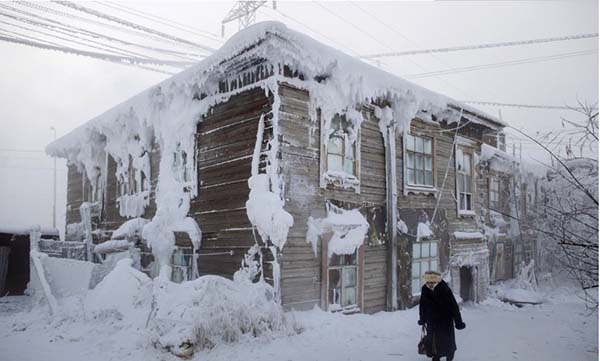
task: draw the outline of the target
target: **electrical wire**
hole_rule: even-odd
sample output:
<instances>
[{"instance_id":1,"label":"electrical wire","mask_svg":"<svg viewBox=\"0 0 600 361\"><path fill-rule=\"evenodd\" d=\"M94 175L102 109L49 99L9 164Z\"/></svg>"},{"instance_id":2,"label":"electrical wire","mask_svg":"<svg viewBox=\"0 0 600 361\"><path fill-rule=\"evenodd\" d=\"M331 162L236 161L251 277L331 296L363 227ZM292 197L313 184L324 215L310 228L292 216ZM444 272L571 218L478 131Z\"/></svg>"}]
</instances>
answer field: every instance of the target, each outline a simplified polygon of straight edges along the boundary
<instances>
[{"instance_id":1,"label":"electrical wire","mask_svg":"<svg viewBox=\"0 0 600 361\"><path fill-rule=\"evenodd\" d=\"M445 53L468 50L477 50L502 47L507 47L555 42L586 39L598 37L598 33L588 33L584 34L580 34L556 37L505 42L479 44L475 45L438 48L398 52L393 52L365 55L361 55L360 58L371 59L385 57L395 57L411 55L438 53Z\"/></svg>"},{"instance_id":2,"label":"electrical wire","mask_svg":"<svg viewBox=\"0 0 600 361\"><path fill-rule=\"evenodd\" d=\"M429 72L427 73L421 73L402 75L407 79L418 79L443 75L449 75L459 73L490 69L518 65L534 63L568 58L580 56L598 54L598 49L592 49L590 50L578 51L576 52L562 53L546 56L520 59L496 63L487 64L447 69Z\"/></svg>"},{"instance_id":3,"label":"electrical wire","mask_svg":"<svg viewBox=\"0 0 600 361\"><path fill-rule=\"evenodd\" d=\"M546 105L526 104L506 103L486 101L461 101L462 103L494 106L505 107L511 107L522 108L539 109L562 110L572 110L577 111L585 109L581 107L567 106ZM599 109L596 107L592 107L592 109Z\"/></svg>"}]
</instances>

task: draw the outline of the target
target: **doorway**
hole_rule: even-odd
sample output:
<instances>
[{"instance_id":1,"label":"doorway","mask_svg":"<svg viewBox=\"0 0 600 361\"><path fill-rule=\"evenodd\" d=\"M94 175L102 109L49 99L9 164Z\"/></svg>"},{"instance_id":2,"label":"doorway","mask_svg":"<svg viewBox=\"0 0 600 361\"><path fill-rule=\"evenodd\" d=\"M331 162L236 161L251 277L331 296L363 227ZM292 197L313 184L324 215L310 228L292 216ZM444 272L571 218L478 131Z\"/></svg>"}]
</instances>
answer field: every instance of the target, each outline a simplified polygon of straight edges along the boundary
<instances>
[{"instance_id":1,"label":"doorway","mask_svg":"<svg viewBox=\"0 0 600 361\"><path fill-rule=\"evenodd\" d=\"M460 267L460 295L464 303L465 302L470 302L474 301L473 282L473 276L472 267L466 266Z\"/></svg>"}]
</instances>

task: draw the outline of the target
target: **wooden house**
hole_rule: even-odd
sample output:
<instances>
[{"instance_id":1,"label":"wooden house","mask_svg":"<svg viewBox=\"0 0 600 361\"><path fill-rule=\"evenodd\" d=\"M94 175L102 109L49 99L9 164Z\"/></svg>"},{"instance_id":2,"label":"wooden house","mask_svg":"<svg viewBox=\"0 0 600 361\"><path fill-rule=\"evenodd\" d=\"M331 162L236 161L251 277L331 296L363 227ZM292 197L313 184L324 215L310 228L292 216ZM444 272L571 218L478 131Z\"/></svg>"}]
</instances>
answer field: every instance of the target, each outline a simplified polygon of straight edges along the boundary
<instances>
[{"instance_id":1,"label":"wooden house","mask_svg":"<svg viewBox=\"0 0 600 361\"><path fill-rule=\"evenodd\" d=\"M482 143L494 147L505 123L439 94L433 93L310 39L277 23L262 23L240 32L208 59L95 118L47 147L48 153L69 159L67 205L68 235L97 243L136 235L132 242L139 250L139 267L150 273L157 262L176 282L211 273L230 278L241 268L256 266L250 277L272 282L285 308L306 309L315 305L332 310L372 312L410 307L416 302L422 285L421 276L427 270L443 271L455 292L466 301L485 299L489 280L489 250L480 219L486 215L490 185L479 159ZM123 232L123 225L132 218L145 225L136 232ZM265 182L250 182L253 191L261 190L263 197L252 198L248 178ZM201 231L201 244L190 226L195 223ZM169 259L157 251L165 247Z\"/></svg>"}]
</instances>

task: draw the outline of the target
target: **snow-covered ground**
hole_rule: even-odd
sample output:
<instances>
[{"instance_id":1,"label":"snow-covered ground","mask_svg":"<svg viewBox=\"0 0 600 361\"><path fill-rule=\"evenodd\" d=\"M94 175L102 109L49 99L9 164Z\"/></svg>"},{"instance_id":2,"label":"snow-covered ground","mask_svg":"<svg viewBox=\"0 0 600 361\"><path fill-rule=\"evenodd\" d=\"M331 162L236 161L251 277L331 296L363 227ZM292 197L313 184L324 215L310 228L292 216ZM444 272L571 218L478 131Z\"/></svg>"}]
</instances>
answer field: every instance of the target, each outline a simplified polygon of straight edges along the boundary
<instances>
[{"instance_id":1,"label":"snow-covered ground","mask_svg":"<svg viewBox=\"0 0 600 361\"><path fill-rule=\"evenodd\" d=\"M569 289L554 289L545 295L546 301L543 305L518 308L490 299L482 304L462 306L462 313L468 328L457 332L458 353L456 359L461 361L552 360L598 360L598 314L587 311L583 302ZM245 336L239 343L216 346L213 350L199 352L194 356L194 360L304 360L428 360L416 354L416 347L420 333L417 323L418 311L414 308L407 311L369 315L358 314L349 316L327 313L317 310L305 312L293 312L286 314L304 328L302 334L294 335L280 333L253 338ZM0 297L0 359L4 361L42 360L46 361L97 360L172 360L177 358L167 353L157 351L150 343L143 327L138 328L110 315L93 320L78 312L77 298L63 300L62 308L73 311L52 321L47 314L47 306L43 305L32 307L29 297Z\"/></svg>"}]
</instances>

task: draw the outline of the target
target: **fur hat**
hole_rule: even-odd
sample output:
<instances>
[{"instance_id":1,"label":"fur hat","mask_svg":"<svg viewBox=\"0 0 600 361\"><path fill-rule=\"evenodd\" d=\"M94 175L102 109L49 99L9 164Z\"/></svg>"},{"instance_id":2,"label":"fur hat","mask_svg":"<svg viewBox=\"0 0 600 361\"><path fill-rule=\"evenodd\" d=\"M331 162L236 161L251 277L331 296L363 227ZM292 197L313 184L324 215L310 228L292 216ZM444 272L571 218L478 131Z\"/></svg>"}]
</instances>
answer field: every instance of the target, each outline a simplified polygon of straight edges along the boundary
<instances>
[{"instance_id":1,"label":"fur hat","mask_svg":"<svg viewBox=\"0 0 600 361\"><path fill-rule=\"evenodd\" d=\"M441 274L437 272L433 271L426 271L423 277L425 283L429 282L433 282L438 283L442 280Z\"/></svg>"}]
</instances>

